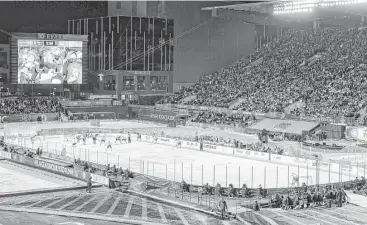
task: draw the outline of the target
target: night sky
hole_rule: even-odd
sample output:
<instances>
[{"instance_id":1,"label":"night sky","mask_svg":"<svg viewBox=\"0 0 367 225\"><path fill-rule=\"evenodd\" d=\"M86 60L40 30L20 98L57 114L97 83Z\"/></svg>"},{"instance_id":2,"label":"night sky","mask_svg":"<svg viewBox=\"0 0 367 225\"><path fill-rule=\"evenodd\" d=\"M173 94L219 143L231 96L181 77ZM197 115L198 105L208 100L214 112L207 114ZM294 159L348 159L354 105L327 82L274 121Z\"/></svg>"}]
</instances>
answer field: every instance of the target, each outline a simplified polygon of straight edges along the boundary
<instances>
[{"instance_id":1,"label":"night sky","mask_svg":"<svg viewBox=\"0 0 367 225\"><path fill-rule=\"evenodd\" d=\"M35 33L40 32L63 33L67 33L67 20L70 19L106 16L108 11L106 1L86 1L82 2L66 1L32 2L30 1L10 1L8 2L0 1L0 28L9 32L28 32ZM0 43L8 43L8 36L0 32Z\"/></svg>"}]
</instances>

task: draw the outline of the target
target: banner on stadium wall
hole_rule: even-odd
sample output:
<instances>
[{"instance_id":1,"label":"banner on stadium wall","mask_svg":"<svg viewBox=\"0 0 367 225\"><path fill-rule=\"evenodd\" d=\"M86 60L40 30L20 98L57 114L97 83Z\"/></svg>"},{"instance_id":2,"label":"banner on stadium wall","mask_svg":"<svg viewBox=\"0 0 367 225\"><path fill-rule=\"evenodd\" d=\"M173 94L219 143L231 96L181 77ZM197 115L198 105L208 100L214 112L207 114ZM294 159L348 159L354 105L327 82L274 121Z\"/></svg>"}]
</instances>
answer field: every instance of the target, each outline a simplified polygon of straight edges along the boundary
<instances>
[{"instance_id":1,"label":"banner on stadium wall","mask_svg":"<svg viewBox=\"0 0 367 225\"><path fill-rule=\"evenodd\" d=\"M104 176L99 175L91 173L91 174L88 175L92 177L92 182L94 182L108 186L109 186L109 178L108 178Z\"/></svg>"},{"instance_id":2,"label":"banner on stadium wall","mask_svg":"<svg viewBox=\"0 0 367 225\"><path fill-rule=\"evenodd\" d=\"M227 147L223 146L217 146L217 149L220 153L229 155L233 155L234 153L234 148Z\"/></svg>"},{"instance_id":3,"label":"banner on stadium wall","mask_svg":"<svg viewBox=\"0 0 367 225\"><path fill-rule=\"evenodd\" d=\"M57 165L52 163L47 162L39 160L34 160L34 164L35 166L40 167L57 172L62 173L69 175L74 176L74 169Z\"/></svg>"},{"instance_id":4,"label":"banner on stadium wall","mask_svg":"<svg viewBox=\"0 0 367 225\"><path fill-rule=\"evenodd\" d=\"M219 148L219 146L209 144L205 144L204 142L203 146L203 150L206 151L212 151L216 152L217 148Z\"/></svg>"},{"instance_id":5,"label":"banner on stadium wall","mask_svg":"<svg viewBox=\"0 0 367 225\"><path fill-rule=\"evenodd\" d=\"M254 158L262 160L269 160L269 158L268 153L252 151L243 149L234 149L233 152L235 156L238 156L248 158Z\"/></svg>"},{"instance_id":6,"label":"banner on stadium wall","mask_svg":"<svg viewBox=\"0 0 367 225\"><path fill-rule=\"evenodd\" d=\"M167 123L173 122L177 122L177 114L176 112L160 110L143 109L139 109L139 119L143 120L147 120L151 121Z\"/></svg>"},{"instance_id":7,"label":"banner on stadium wall","mask_svg":"<svg viewBox=\"0 0 367 225\"><path fill-rule=\"evenodd\" d=\"M35 114L17 115L0 115L0 122L2 123L6 123L25 122L37 122L39 117L41 116L43 122L44 121L57 121L59 117L57 113L47 113L43 114Z\"/></svg>"},{"instance_id":8,"label":"banner on stadium wall","mask_svg":"<svg viewBox=\"0 0 367 225\"><path fill-rule=\"evenodd\" d=\"M112 112L86 112L84 113L73 113L72 115L74 120L95 120L93 119L100 120L111 120L116 119L116 113Z\"/></svg>"},{"instance_id":9,"label":"banner on stadium wall","mask_svg":"<svg viewBox=\"0 0 367 225\"><path fill-rule=\"evenodd\" d=\"M187 141L182 141L182 146L183 148L187 148L196 150L200 150L200 143Z\"/></svg>"},{"instance_id":10,"label":"banner on stadium wall","mask_svg":"<svg viewBox=\"0 0 367 225\"><path fill-rule=\"evenodd\" d=\"M5 152L6 156L10 158L7 159L15 160L13 161L21 162L21 163L33 166L34 164L34 160L35 159L31 158L15 153L9 153Z\"/></svg>"},{"instance_id":11,"label":"banner on stadium wall","mask_svg":"<svg viewBox=\"0 0 367 225\"><path fill-rule=\"evenodd\" d=\"M2 158L11 159L12 158L11 153L4 151L0 151L0 156L4 157Z\"/></svg>"},{"instance_id":12,"label":"banner on stadium wall","mask_svg":"<svg viewBox=\"0 0 367 225\"><path fill-rule=\"evenodd\" d=\"M15 153L11 153L11 158L12 160L21 162L20 157L20 155Z\"/></svg>"},{"instance_id":13,"label":"banner on stadium wall","mask_svg":"<svg viewBox=\"0 0 367 225\"><path fill-rule=\"evenodd\" d=\"M346 127L345 135L347 139L351 139L359 141L366 141L367 139L367 127Z\"/></svg>"},{"instance_id":14,"label":"banner on stadium wall","mask_svg":"<svg viewBox=\"0 0 367 225\"><path fill-rule=\"evenodd\" d=\"M72 170L74 171L74 177L76 177L80 179L86 180L88 178L87 173L82 170L76 169Z\"/></svg>"},{"instance_id":15,"label":"banner on stadium wall","mask_svg":"<svg viewBox=\"0 0 367 225\"><path fill-rule=\"evenodd\" d=\"M88 100L84 101L64 101L60 103L65 107L85 107L102 106L112 106L112 100Z\"/></svg>"},{"instance_id":16,"label":"banner on stadium wall","mask_svg":"<svg viewBox=\"0 0 367 225\"><path fill-rule=\"evenodd\" d=\"M19 158L20 162L21 162L28 165L32 165L34 164L34 160L35 159L31 158L25 156L19 155Z\"/></svg>"},{"instance_id":17,"label":"banner on stadium wall","mask_svg":"<svg viewBox=\"0 0 367 225\"><path fill-rule=\"evenodd\" d=\"M157 141L159 143L173 145L177 144L176 143L176 141L172 139L161 137L159 137Z\"/></svg>"}]
</instances>

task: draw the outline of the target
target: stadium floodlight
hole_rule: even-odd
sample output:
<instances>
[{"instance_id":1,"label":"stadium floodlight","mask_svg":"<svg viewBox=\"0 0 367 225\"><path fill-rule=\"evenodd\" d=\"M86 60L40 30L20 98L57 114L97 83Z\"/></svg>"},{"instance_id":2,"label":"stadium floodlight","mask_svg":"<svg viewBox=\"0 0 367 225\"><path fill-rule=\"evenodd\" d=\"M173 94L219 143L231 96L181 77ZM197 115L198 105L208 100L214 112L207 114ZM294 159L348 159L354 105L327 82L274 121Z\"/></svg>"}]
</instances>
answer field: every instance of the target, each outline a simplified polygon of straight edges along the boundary
<instances>
[{"instance_id":1,"label":"stadium floodlight","mask_svg":"<svg viewBox=\"0 0 367 225\"><path fill-rule=\"evenodd\" d=\"M98 76L101 83L103 80L104 75L102 74L98 74Z\"/></svg>"},{"instance_id":2,"label":"stadium floodlight","mask_svg":"<svg viewBox=\"0 0 367 225\"><path fill-rule=\"evenodd\" d=\"M293 0L295 1L290 1L277 3L273 5L274 7L274 14L290 14L300 12L312 12L314 8L319 7L323 8L336 6L343 5L345 5L367 3L367 0Z\"/></svg>"}]
</instances>

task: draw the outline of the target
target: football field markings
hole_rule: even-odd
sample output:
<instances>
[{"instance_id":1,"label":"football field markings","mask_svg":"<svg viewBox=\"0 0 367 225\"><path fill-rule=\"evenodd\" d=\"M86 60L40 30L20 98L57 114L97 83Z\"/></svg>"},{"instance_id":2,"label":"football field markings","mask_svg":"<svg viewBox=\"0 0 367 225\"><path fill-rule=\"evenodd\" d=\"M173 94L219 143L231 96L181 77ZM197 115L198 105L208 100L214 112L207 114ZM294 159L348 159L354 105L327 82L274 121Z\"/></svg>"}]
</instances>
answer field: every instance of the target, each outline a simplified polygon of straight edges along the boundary
<instances>
[{"instance_id":1,"label":"football field markings","mask_svg":"<svg viewBox=\"0 0 367 225\"><path fill-rule=\"evenodd\" d=\"M110 208L107 213L107 215L111 215L112 213L115 209L122 198L123 197L118 197L115 201Z\"/></svg>"},{"instance_id":2,"label":"football field markings","mask_svg":"<svg viewBox=\"0 0 367 225\"><path fill-rule=\"evenodd\" d=\"M73 210L74 212L78 211L83 208L90 203L95 200L98 196L99 195L94 195L94 196L79 206Z\"/></svg>"},{"instance_id":3,"label":"football field markings","mask_svg":"<svg viewBox=\"0 0 367 225\"><path fill-rule=\"evenodd\" d=\"M125 211L124 216L126 218L130 216L130 212L134 201L134 197L132 196L131 195L128 201L128 204Z\"/></svg>"},{"instance_id":4,"label":"football field markings","mask_svg":"<svg viewBox=\"0 0 367 225\"><path fill-rule=\"evenodd\" d=\"M89 212L94 213L108 200L109 196L107 196L102 200Z\"/></svg>"},{"instance_id":5,"label":"football field markings","mask_svg":"<svg viewBox=\"0 0 367 225\"><path fill-rule=\"evenodd\" d=\"M64 205L58 208L58 210L61 210L71 205L85 197L85 195L82 195L80 196Z\"/></svg>"},{"instance_id":6,"label":"football field markings","mask_svg":"<svg viewBox=\"0 0 367 225\"><path fill-rule=\"evenodd\" d=\"M162 221L162 222L167 223L168 222L165 215L162 205L159 203L157 203L157 208L161 217Z\"/></svg>"}]
</instances>

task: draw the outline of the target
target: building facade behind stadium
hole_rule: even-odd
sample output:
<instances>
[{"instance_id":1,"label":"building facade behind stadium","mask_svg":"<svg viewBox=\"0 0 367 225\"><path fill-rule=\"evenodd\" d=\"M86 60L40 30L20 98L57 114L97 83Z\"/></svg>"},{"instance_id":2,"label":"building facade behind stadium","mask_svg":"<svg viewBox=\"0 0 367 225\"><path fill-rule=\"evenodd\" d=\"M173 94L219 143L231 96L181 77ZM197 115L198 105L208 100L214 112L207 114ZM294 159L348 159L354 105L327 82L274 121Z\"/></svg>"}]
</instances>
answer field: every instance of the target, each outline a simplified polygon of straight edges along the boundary
<instances>
[{"instance_id":1,"label":"building facade behind stadium","mask_svg":"<svg viewBox=\"0 0 367 225\"><path fill-rule=\"evenodd\" d=\"M220 18L214 12L202 10L206 7L217 6L220 2L191 1L187 2L175 1L137 1L117 2L109 1L108 6L108 17L100 18L88 18L69 21L69 33L83 34L84 24L87 24L86 28L104 30L105 34L100 32L96 35L92 30L88 30L89 37L95 39L95 43L91 42L92 62L92 69L95 74L105 74L104 84L98 91L106 93L110 92L111 83L115 85L116 94L124 93L133 98L144 95L159 95L169 92L175 91L184 86L189 86L193 84L201 77L217 70L246 56L265 43L281 33L278 27L270 25L261 25L248 23L235 17ZM102 71L100 71L99 62L100 57L95 52L102 54ZM99 49L100 40L106 40L104 46ZM123 81L121 86L118 79ZM111 47L113 40L115 47ZM131 86L126 84L135 83Z\"/></svg>"},{"instance_id":2,"label":"building facade behind stadium","mask_svg":"<svg viewBox=\"0 0 367 225\"><path fill-rule=\"evenodd\" d=\"M255 49L268 42L281 33L281 28L273 25L263 25L263 23L249 23L235 16L221 17L212 11L203 10L203 8L218 6L221 2L184 2L146 1L110 2L108 4L108 13L105 17L72 19L68 21L68 35L88 35L88 44L83 51L83 69L83 83L76 85L61 84L27 85L22 84L20 89L16 78L9 79L8 82L11 92L38 93L54 91L62 93L69 92L73 93L68 97L78 97L86 93L92 93L96 95L108 95L118 98L128 98L133 100L144 99L151 103L156 101L162 95L173 92L184 86L189 86L195 83L200 77L213 72L230 64L255 51ZM15 77L16 71L11 71L10 77ZM10 51L12 55L18 49L14 49Z\"/></svg>"}]
</instances>

